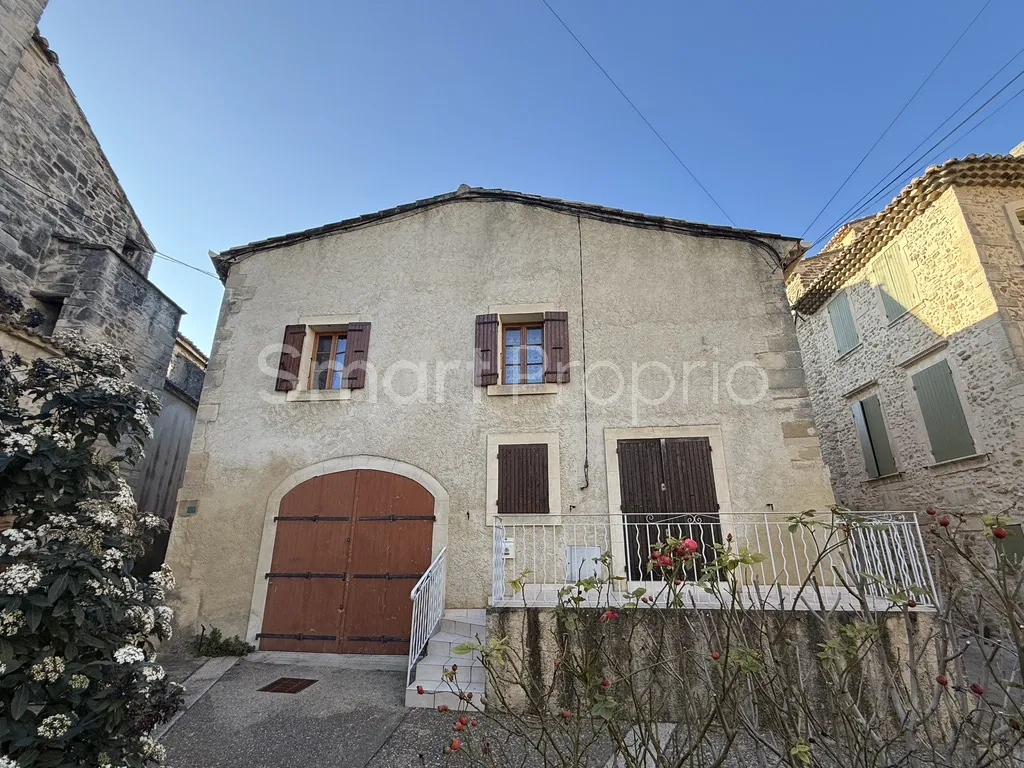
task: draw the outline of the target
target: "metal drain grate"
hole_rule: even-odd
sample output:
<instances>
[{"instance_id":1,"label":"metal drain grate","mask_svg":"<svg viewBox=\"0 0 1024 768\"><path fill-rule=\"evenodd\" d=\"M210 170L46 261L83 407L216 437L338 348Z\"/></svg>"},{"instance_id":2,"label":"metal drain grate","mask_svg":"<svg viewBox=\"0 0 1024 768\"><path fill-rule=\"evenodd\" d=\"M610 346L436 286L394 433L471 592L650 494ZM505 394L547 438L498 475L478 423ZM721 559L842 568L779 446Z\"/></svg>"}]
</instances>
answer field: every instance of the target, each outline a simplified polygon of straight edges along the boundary
<instances>
[{"instance_id":1,"label":"metal drain grate","mask_svg":"<svg viewBox=\"0 0 1024 768\"><path fill-rule=\"evenodd\" d=\"M313 679L289 678L280 678L258 690L261 692L293 694L303 691L318 681Z\"/></svg>"}]
</instances>

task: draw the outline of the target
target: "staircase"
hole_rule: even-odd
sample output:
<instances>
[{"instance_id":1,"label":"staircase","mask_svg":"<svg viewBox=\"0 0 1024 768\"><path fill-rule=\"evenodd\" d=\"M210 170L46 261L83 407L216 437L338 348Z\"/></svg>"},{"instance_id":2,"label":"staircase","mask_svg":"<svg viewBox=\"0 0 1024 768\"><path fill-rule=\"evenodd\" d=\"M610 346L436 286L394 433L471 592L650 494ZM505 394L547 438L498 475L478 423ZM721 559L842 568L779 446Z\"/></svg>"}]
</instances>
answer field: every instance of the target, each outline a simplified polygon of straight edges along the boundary
<instances>
[{"instance_id":1,"label":"staircase","mask_svg":"<svg viewBox=\"0 0 1024 768\"><path fill-rule=\"evenodd\" d=\"M415 678L406 691L406 706L429 708L446 705L453 710L470 708L483 709L481 701L484 694L485 670L478 654L456 655L453 651L464 643L483 644L487 642L486 611L482 609L449 609L444 612L437 634L431 637L427 644L426 655L416 663ZM451 669L453 664L458 666L455 680L445 680L444 672ZM472 693L472 699L468 702L459 698L459 691L465 694ZM418 687L423 687L424 694L418 693Z\"/></svg>"}]
</instances>

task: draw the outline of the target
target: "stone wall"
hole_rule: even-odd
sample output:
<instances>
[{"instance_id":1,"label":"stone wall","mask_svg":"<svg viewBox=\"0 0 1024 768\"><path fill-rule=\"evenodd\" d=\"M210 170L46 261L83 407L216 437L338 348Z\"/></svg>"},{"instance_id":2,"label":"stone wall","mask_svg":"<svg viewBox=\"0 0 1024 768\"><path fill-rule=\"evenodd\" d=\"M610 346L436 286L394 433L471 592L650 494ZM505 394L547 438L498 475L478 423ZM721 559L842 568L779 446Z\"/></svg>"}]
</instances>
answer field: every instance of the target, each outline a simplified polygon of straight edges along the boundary
<instances>
[{"instance_id":1,"label":"stone wall","mask_svg":"<svg viewBox=\"0 0 1024 768\"><path fill-rule=\"evenodd\" d=\"M179 506L195 506L197 514L176 517L168 558L179 577L178 614L186 629L214 624L229 634L244 634L263 604L252 603L262 546L273 539L276 492L292 477L309 478L352 457L400 463L447 492L446 519L435 524L434 548L448 544L448 606L484 608L490 595L493 509L487 498L489 435L554 434L559 444L557 515L610 516L608 434L621 429L677 430L722 441L714 459L723 513L825 507L833 501L817 442L793 324L783 290L782 269L750 244L581 218L514 202L466 200L340 233L253 254L230 269ZM568 312L570 350L574 364L571 381L518 397L494 396L474 384L472 369L474 317L504 305L539 305ZM347 399L303 400L273 389L284 326L330 322L332 316L372 322L369 357L379 386L352 391ZM581 369L585 327L587 371ZM677 383L667 394L667 370Z\"/></svg>"},{"instance_id":2,"label":"stone wall","mask_svg":"<svg viewBox=\"0 0 1024 768\"><path fill-rule=\"evenodd\" d=\"M951 511L976 514L1001 510L1014 501L1024 480L1024 433L1020 428L1024 391L1024 379L1005 320L1016 312L1007 287L1013 280L1009 242L1013 235L1004 211L983 189L951 188L911 222L895 241L908 258L921 299L916 308L889 324L869 265L845 282L861 345L839 357L826 305L797 325L817 423L823 425L821 443L839 502L855 509L920 510L932 505ZM910 378L915 366L944 358L949 362L979 456L940 464L934 462ZM894 476L869 480L851 414L851 403L870 394L878 394L899 473ZM1001 243L983 264L972 235L984 229L989 241Z\"/></svg>"},{"instance_id":3,"label":"stone wall","mask_svg":"<svg viewBox=\"0 0 1024 768\"><path fill-rule=\"evenodd\" d=\"M138 367L136 382L160 395L163 388L182 310L146 278L155 251L62 73L56 55L34 29L46 4L43 0L0 0L0 170L0 285L23 300L27 309L38 309L45 318L41 333L77 328L90 340L114 344L134 354ZM140 489L137 471L128 476L137 493Z\"/></svg>"}]
</instances>

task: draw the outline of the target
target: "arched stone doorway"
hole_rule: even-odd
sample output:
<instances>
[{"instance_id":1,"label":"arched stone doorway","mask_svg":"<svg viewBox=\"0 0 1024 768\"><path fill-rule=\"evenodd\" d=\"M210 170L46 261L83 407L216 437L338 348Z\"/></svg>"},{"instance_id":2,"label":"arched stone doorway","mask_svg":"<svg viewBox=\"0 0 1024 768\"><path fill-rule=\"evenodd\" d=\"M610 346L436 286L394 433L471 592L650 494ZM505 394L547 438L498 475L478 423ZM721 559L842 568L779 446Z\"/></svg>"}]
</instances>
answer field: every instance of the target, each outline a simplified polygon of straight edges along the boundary
<instances>
[{"instance_id":1,"label":"arched stone doorway","mask_svg":"<svg viewBox=\"0 0 1024 768\"><path fill-rule=\"evenodd\" d=\"M257 585L263 579L265 595L261 624L256 636L261 650L335 653L406 654L408 650L412 605L408 593L431 562L436 497L429 490L408 476L375 469L352 469L317 475L295 485L283 495L273 520L274 534L269 567L262 556Z\"/></svg>"}]
</instances>

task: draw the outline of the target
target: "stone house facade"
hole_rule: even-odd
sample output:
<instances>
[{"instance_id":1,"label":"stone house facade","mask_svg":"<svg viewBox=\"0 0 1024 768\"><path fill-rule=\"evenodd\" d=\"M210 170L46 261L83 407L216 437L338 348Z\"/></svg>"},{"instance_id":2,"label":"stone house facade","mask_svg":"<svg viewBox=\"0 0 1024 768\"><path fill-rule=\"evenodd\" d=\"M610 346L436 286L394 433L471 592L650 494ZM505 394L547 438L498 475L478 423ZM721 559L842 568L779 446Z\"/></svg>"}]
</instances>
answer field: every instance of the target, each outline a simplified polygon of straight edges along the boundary
<instances>
[{"instance_id":1,"label":"stone house facade","mask_svg":"<svg viewBox=\"0 0 1024 768\"><path fill-rule=\"evenodd\" d=\"M415 655L416 619L410 636L410 589L428 575L440 606L466 616L496 604L515 563L546 585L560 584L591 555L609 549L616 572L640 580L631 536L651 520L686 519L687 534L722 543L724 530L762 534L789 514L834 503L820 451L783 280L783 267L803 254L798 240L502 191L462 187L454 193L225 251L214 258L225 292L168 553L178 580L176 614L186 635L203 625L246 637L266 650Z\"/></svg>"},{"instance_id":2,"label":"stone house facade","mask_svg":"<svg viewBox=\"0 0 1024 768\"><path fill-rule=\"evenodd\" d=\"M1009 155L976 157L950 161L913 182L879 215L844 226L818 257L794 263L787 271L787 290L797 317L797 331L823 451L838 502L855 510L902 509L921 511L930 506L968 515L993 514L1019 506L1024 478L1024 147Z\"/></svg>"},{"instance_id":3,"label":"stone house facade","mask_svg":"<svg viewBox=\"0 0 1024 768\"><path fill-rule=\"evenodd\" d=\"M128 199L63 74L56 54L36 29L47 0L4 0L0 5L0 286L39 313L40 324L30 333L0 330L0 345L6 353L17 352L26 358L54 353L44 338L57 330L78 329L90 340L109 343L132 352L137 362L136 382L162 397L176 343L178 326L183 310L147 279L155 249ZM143 476L138 468L127 475L137 497L145 495Z\"/></svg>"}]
</instances>

